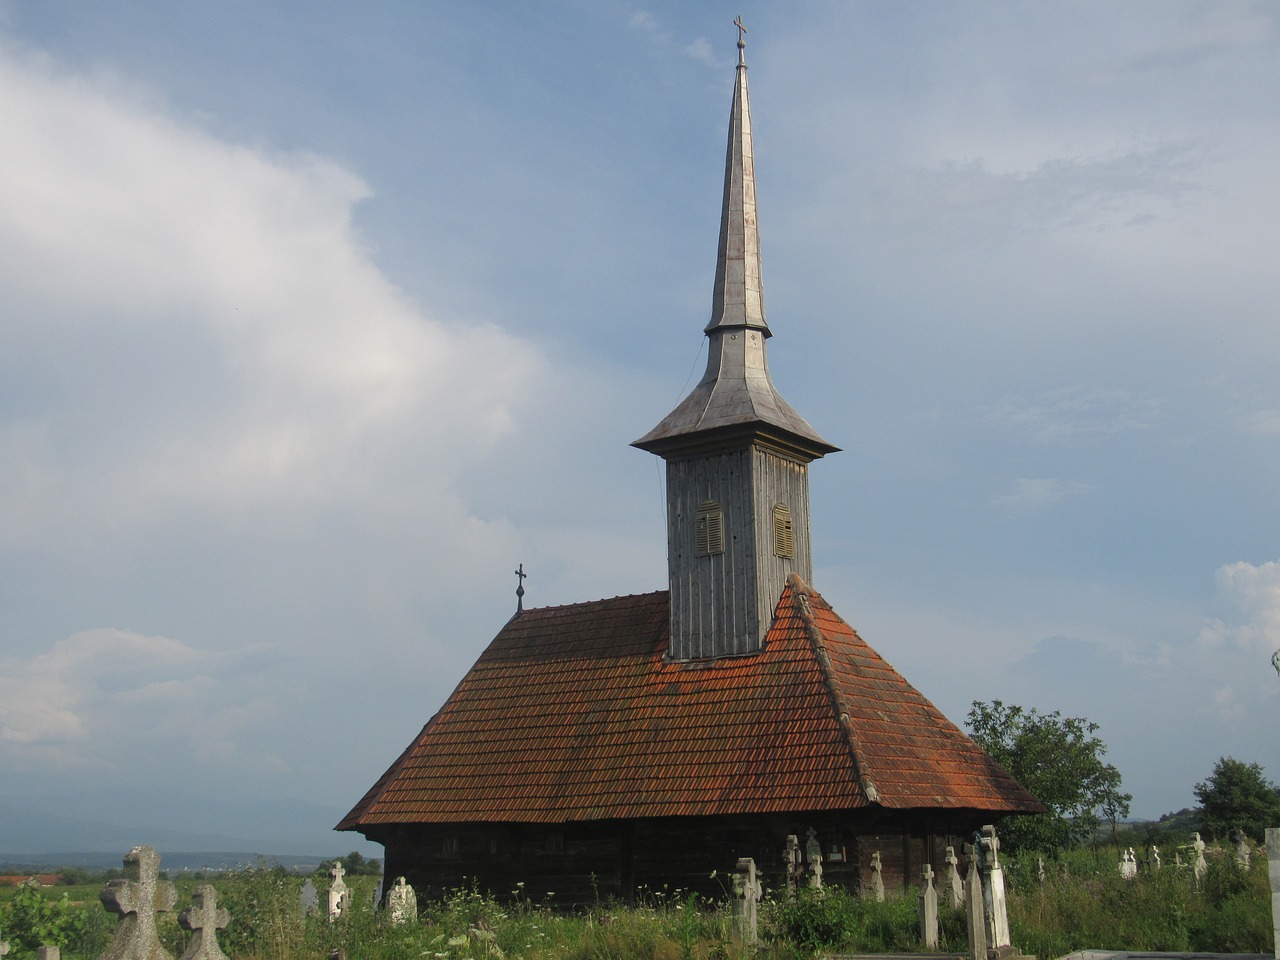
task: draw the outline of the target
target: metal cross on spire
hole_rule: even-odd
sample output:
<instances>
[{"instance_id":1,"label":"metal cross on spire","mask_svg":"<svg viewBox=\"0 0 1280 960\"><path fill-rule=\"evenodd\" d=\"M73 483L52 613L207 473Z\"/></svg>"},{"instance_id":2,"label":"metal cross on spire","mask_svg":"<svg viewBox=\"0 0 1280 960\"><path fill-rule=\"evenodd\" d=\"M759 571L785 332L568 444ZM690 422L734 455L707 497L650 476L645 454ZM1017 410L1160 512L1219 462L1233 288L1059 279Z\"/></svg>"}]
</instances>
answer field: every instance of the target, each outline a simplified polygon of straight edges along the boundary
<instances>
[{"instance_id":1,"label":"metal cross on spire","mask_svg":"<svg viewBox=\"0 0 1280 960\"><path fill-rule=\"evenodd\" d=\"M525 594L525 590L523 586L523 581L528 576L523 570L522 562L514 573L518 578L518 584L516 592L517 598L517 613L522 612L523 608L523 598Z\"/></svg>"},{"instance_id":2,"label":"metal cross on spire","mask_svg":"<svg viewBox=\"0 0 1280 960\"><path fill-rule=\"evenodd\" d=\"M738 30L738 37L737 46L739 50L739 64L744 63L744 57L745 41L744 36L747 31L747 29L743 23L740 15L733 21Z\"/></svg>"}]
</instances>

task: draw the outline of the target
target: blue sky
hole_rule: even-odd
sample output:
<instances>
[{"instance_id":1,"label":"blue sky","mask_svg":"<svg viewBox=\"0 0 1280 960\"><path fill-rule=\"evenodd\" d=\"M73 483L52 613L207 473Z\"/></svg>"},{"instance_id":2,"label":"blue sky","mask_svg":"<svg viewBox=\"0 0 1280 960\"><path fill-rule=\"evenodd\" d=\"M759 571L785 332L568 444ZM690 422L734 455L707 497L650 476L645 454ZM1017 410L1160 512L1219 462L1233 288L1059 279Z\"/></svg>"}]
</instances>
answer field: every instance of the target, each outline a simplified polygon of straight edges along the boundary
<instances>
[{"instance_id":1,"label":"blue sky","mask_svg":"<svg viewBox=\"0 0 1280 960\"><path fill-rule=\"evenodd\" d=\"M141 791L179 820L184 796L309 800L345 811L409 742L514 608L515 564L524 563L530 605L566 603L665 587L661 462L628 446L673 407L697 375L711 288L737 14L746 21L772 371L781 393L841 452L812 465L815 587L902 673L959 723L973 700L999 699L1097 721L1140 817L1184 807L1220 755L1258 762L1280 779L1280 681L1268 660L1280 643L1280 381L1278 12L1266 3L865 3L623 4L27 2L0 0L0 780L10 797Z\"/></svg>"}]
</instances>

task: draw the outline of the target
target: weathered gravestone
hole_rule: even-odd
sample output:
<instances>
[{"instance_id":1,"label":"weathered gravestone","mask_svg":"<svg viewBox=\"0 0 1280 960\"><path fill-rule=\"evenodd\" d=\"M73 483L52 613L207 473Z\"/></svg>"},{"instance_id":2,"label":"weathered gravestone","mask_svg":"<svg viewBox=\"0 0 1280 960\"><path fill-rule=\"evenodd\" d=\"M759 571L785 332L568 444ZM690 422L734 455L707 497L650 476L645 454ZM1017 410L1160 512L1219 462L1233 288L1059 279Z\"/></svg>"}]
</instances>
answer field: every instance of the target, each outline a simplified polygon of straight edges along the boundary
<instances>
[{"instance_id":1,"label":"weathered gravestone","mask_svg":"<svg viewBox=\"0 0 1280 960\"><path fill-rule=\"evenodd\" d=\"M318 913L318 907L319 903L317 890L312 879L308 877L300 891L299 902L301 912L304 917L313 913Z\"/></svg>"},{"instance_id":2,"label":"weathered gravestone","mask_svg":"<svg viewBox=\"0 0 1280 960\"><path fill-rule=\"evenodd\" d=\"M747 857L738 859L734 879L733 922L734 937L740 944L749 945L756 943L758 934L758 904L762 896L762 886L757 877L756 866L753 858Z\"/></svg>"},{"instance_id":3,"label":"weathered gravestone","mask_svg":"<svg viewBox=\"0 0 1280 960\"><path fill-rule=\"evenodd\" d=\"M784 875L786 879L788 897L794 895L798 882L804 875L804 870L800 845L796 835L787 835L784 848L783 857Z\"/></svg>"},{"instance_id":4,"label":"weathered gravestone","mask_svg":"<svg viewBox=\"0 0 1280 960\"><path fill-rule=\"evenodd\" d=\"M1235 853L1236 861L1243 870L1247 872L1250 866L1252 853L1248 840L1243 832L1237 831L1236 835L1237 845Z\"/></svg>"},{"instance_id":5,"label":"weathered gravestone","mask_svg":"<svg viewBox=\"0 0 1280 960\"><path fill-rule=\"evenodd\" d=\"M1267 828L1265 832L1265 840L1268 859L1269 879L1272 893L1271 900L1273 920L1274 950L1276 960L1280 960L1280 828Z\"/></svg>"},{"instance_id":6,"label":"weathered gravestone","mask_svg":"<svg viewBox=\"0 0 1280 960\"><path fill-rule=\"evenodd\" d=\"M823 860L820 843L817 839L816 830L811 827L807 831L806 854L809 876L809 887L816 889L822 889L823 867Z\"/></svg>"},{"instance_id":7,"label":"weathered gravestone","mask_svg":"<svg viewBox=\"0 0 1280 960\"><path fill-rule=\"evenodd\" d=\"M1192 833L1192 842L1187 846L1192 853L1192 875L1197 891L1204 882L1204 876L1208 871L1208 865L1204 859L1204 841L1199 838L1199 833Z\"/></svg>"},{"instance_id":8,"label":"weathered gravestone","mask_svg":"<svg viewBox=\"0 0 1280 960\"><path fill-rule=\"evenodd\" d=\"M36 955L36 960L60 960L60 948L55 945L43 945L37 948Z\"/></svg>"},{"instance_id":9,"label":"weathered gravestone","mask_svg":"<svg viewBox=\"0 0 1280 960\"><path fill-rule=\"evenodd\" d=\"M880 853L877 851L872 854L871 860L872 880L872 894L874 899L878 902L883 902L885 899L885 889L882 874L882 865Z\"/></svg>"},{"instance_id":10,"label":"weathered gravestone","mask_svg":"<svg viewBox=\"0 0 1280 960\"><path fill-rule=\"evenodd\" d=\"M193 893L193 903L179 914L178 921L183 928L192 932L193 936L179 960L229 960L217 943L217 931L226 927L230 921L229 911L217 905L216 889L211 884L201 884Z\"/></svg>"},{"instance_id":11,"label":"weathered gravestone","mask_svg":"<svg viewBox=\"0 0 1280 960\"><path fill-rule=\"evenodd\" d=\"M934 873L931 864L925 864L922 871L923 886L919 905L923 946L928 950L936 950L938 946L938 895L933 883Z\"/></svg>"},{"instance_id":12,"label":"weathered gravestone","mask_svg":"<svg viewBox=\"0 0 1280 960\"><path fill-rule=\"evenodd\" d=\"M0 940L0 958L6 956L10 951L10 943L6 940Z\"/></svg>"},{"instance_id":13,"label":"weathered gravestone","mask_svg":"<svg viewBox=\"0 0 1280 960\"><path fill-rule=\"evenodd\" d=\"M408 884L405 877L401 876L397 878L396 882L388 894L387 904L390 921L395 924L403 924L416 920L418 915L418 905L414 888Z\"/></svg>"},{"instance_id":14,"label":"weathered gravestone","mask_svg":"<svg viewBox=\"0 0 1280 960\"><path fill-rule=\"evenodd\" d=\"M1136 859L1133 848L1128 848L1124 853L1119 863L1119 868L1120 876L1126 880L1135 880L1138 872Z\"/></svg>"},{"instance_id":15,"label":"weathered gravestone","mask_svg":"<svg viewBox=\"0 0 1280 960\"><path fill-rule=\"evenodd\" d=\"M969 952L969 960L987 960L987 924L985 914L985 897L982 880L978 866L978 852L974 845L966 845L965 849L968 865L964 894L964 902L966 913L966 923Z\"/></svg>"},{"instance_id":16,"label":"weathered gravestone","mask_svg":"<svg viewBox=\"0 0 1280 960\"><path fill-rule=\"evenodd\" d=\"M1148 858L1148 866L1151 871L1160 871L1162 864L1160 849L1153 844L1150 848Z\"/></svg>"},{"instance_id":17,"label":"weathered gravestone","mask_svg":"<svg viewBox=\"0 0 1280 960\"><path fill-rule=\"evenodd\" d=\"M975 835L975 846L978 850L979 868L981 874L987 923L988 947L994 950L1000 950L1012 946L1007 917L1007 900L1002 866L999 861L999 841L993 825L985 825L979 834Z\"/></svg>"},{"instance_id":18,"label":"weathered gravestone","mask_svg":"<svg viewBox=\"0 0 1280 960\"><path fill-rule=\"evenodd\" d=\"M339 918L346 907L349 891L343 880L345 869L339 861L335 861L329 872L332 881L329 888L327 898L327 917L331 922Z\"/></svg>"},{"instance_id":19,"label":"weathered gravestone","mask_svg":"<svg viewBox=\"0 0 1280 960\"><path fill-rule=\"evenodd\" d=\"M119 914L121 918L114 937L98 960L173 960L161 944L156 931L156 913L170 911L176 900L176 891L172 882L159 879L160 858L154 848L143 845L134 847L123 859L124 878L110 881L101 892L100 899L107 911Z\"/></svg>"},{"instance_id":20,"label":"weathered gravestone","mask_svg":"<svg viewBox=\"0 0 1280 960\"><path fill-rule=\"evenodd\" d=\"M949 905L954 908L960 908L964 901L963 882L958 869L958 861L953 846L947 846L945 854L946 869L944 884Z\"/></svg>"}]
</instances>

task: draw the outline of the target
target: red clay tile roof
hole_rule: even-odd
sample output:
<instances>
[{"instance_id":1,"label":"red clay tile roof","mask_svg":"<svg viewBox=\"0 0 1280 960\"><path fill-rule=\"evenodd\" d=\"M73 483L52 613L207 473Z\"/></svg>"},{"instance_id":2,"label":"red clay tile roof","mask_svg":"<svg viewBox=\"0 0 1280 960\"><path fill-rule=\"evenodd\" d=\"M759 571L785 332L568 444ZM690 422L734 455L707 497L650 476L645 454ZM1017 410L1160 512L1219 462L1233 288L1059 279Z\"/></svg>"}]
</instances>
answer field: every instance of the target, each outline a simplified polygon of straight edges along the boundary
<instances>
[{"instance_id":1,"label":"red clay tile roof","mask_svg":"<svg viewBox=\"0 0 1280 960\"><path fill-rule=\"evenodd\" d=\"M524 611L509 621L412 744L336 828L356 831L385 824L497 821L553 823L594 819L738 814L866 807L972 809L994 813L1039 812L1041 805L861 639L813 590L793 575L783 591L762 653L702 662L664 662L670 606L666 592Z\"/></svg>"}]
</instances>

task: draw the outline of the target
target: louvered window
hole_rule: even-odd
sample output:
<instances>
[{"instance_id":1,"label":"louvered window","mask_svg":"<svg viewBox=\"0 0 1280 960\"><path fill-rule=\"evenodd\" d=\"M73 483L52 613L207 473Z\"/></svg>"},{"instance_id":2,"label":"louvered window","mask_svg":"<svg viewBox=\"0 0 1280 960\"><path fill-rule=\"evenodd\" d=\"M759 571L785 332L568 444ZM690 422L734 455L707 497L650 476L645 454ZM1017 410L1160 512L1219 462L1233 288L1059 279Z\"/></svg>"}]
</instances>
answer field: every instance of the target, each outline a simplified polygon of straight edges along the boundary
<instances>
[{"instance_id":1,"label":"louvered window","mask_svg":"<svg viewBox=\"0 0 1280 960\"><path fill-rule=\"evenodd\" d=\"M779 503L773 507L773 527L774 553L777 557L790 559L794 557L794 536L792 520L789 508L785 504Z\"/></svg>"},{"instance_id":2,"label":"louvered window","mask_svg":"<svg viewBox=\"0 0 1280 960\"><path fill-rule=\"evenodd\" d=\"M700 557L724 553L723 512L718 500L705 500L699 506L695 521L695 553Z\"/></svg>"}]
</instances>

